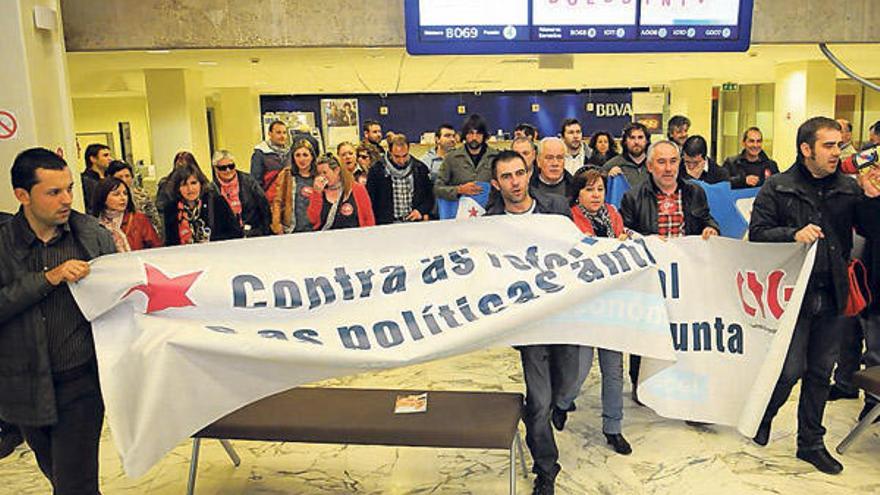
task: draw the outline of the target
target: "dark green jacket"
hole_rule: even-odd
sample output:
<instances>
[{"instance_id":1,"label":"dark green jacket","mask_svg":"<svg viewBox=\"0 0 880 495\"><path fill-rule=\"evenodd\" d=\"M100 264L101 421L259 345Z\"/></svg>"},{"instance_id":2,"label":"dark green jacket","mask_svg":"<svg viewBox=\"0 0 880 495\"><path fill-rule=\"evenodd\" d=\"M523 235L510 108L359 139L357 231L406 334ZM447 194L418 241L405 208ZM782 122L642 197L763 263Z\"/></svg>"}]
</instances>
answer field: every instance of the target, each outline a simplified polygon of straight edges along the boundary
<instances>
[{"instance_id":1,"label":"dark green jacket","mask_svg":"<svg viewBox=\"0 0 880 495\"><path fill-rule=\"evenodd\" d=\"M16 425L41 426L54 424L57 420L57 406L50 364L46 323L38 303L55 289L48 281L43 272L30 272L24 263L29 247L22 242L26 237L20 230L29 227L20 212L10 221L0 223L0 283L0 419ZM92 217L72 211L68 222L71 232L87 254L89 259L116 252L111 234ZM20 215L24 223L17 220Z\"/></svg>"}]
</instances>

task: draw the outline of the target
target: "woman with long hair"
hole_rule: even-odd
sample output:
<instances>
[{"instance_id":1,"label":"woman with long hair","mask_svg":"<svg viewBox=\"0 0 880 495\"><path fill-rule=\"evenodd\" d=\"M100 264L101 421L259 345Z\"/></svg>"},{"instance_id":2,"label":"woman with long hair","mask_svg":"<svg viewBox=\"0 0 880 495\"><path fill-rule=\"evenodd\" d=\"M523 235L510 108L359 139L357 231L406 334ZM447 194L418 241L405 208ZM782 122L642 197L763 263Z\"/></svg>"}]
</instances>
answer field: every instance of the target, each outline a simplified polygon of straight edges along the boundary
<instances>
[{"instance_id":1,"label":"woman with long hair","mask_svg":"<svg viewBox=\"0 0 880 495\"><path fill-rule=\"evenodd\" d=\"M238 238L242 237L242 232L238 222L226 201L209 182L207 178L197 166L186 164L174 170L168 180L166 193L171 199L164 209L165 238L167 246L201 243Z\"/></svg>"},{"instance_id":2,"label":"woman with long hair","mask_svg":"<svg viewBox=\"0 0 880 495\"><path fill-rule=\"evenodd\" d=\"M353 176L356 181L362 184L366 185L367 175L364 168L362 168L359 162L358 155L358 147L352 143L347 141L340 143L337 147L337 156L342 166L346 168Z\"/></svg>"},{"instance_id":3,"label":"woman with long hair","mask_svg":"<svg viewBox=\"0 0 880 495\"><path fill-rule=\"evenodd\" d=\"M617 144L611 134L606 131L598 131L591 136L588 147L592 150L592 155L586 164L594 167L600 167L612 158L618 155Z\"/></svg>"},{"instance_id":4,"label":"woman with long hair","mask_svg":"<svg viewBox=\"0 0 880 495\"><path fill-rule=\"evenodd\" d=\"M167 183L174 171L178 168L188 165L199 167L195 157L190 151L180 151L173 157L172 167L171 171L164 177L159 180L157 184L157 194L155 202L155 206L159 212L163 212L167 204L173 200L173 196L168 195Z\"/></svg>"},{"instance_id":5,"label":"woman with long hair","mask_svg":"<svg viewBox=\"0 0 880 495\"><path fill-rule=\"evenodd\" d=\"M321 157L317 163L318 175L310 200L308 211L309 218L315 230L325 230L374 226L375 222L370 198L365 187L356 181L348 169L342 166L336 158L328 154Z\"/></svg>"},{"instance_id":6,"label":"woman with long hair","mask_svg":"<svg viewBox=\"0 0 880 495\"><path fill-rule=\"evenodd\" d=\"M111 233L118 252L126 252L150 248L162 247L163 243L149 219L146 215L137 211L132 201L129 186L121 179L109 175L98 183L93 194L92 211L98 219L99 223Z\"/></svg>"},{"instance_id":7,"label":"woman with long hair","mask_svg":"<svg viewBox=\"0 0 880 495\"><path fill-rule=\"evenodd\" d=\"M273 234L280 234L304 232L313 231L313 225L310 221L307 212L317 171L316 166L316 151L310 142L306 140L298 140L291 149L292 159L292 164L284 168L277 176L275 183L275 192L271 205L271 212L272 216L271 227Z\"/></svg>"},{"instance_id":8,"label":"woman with long hair","mask_svg":"<svg viewBox=\"0 0 880 495\"><path fill-rule=\"evenodd\" d=\"M629 234L625 228L622 218L613 205L605 203L605 176L595 169L589 169L576 175L572 183L570 203L573 220L583 233L589 236L625 240ZM633 451L622 433L623 405L622 393L623 381L623 358L621 352L599 348L598 356L601 373L601 387L603 432L609 445L619 454L628 455ZM581 346L581 364L578 379L579 384L575 390L579 390L587 377L593 360L594 348L589 346ZM554 420L561 412L554 411Z\"/></svg>"},{"instance_id":9,"label":"woman with long hair","mask_svg":"<svg viewBox=\"0 0 880 495\"><path fill-rule=\"evenodd\" d=\"M157 233L163 233L162 218L153 200L142 187L139 187L135 182L135 177L133 167L129 164L120 160L114 160L110 164L105 175L118 178L124 182L128 187L131 194L129 198L135 209L137 211L146 215L152 224Z\"/></svg>"}]
</instances>

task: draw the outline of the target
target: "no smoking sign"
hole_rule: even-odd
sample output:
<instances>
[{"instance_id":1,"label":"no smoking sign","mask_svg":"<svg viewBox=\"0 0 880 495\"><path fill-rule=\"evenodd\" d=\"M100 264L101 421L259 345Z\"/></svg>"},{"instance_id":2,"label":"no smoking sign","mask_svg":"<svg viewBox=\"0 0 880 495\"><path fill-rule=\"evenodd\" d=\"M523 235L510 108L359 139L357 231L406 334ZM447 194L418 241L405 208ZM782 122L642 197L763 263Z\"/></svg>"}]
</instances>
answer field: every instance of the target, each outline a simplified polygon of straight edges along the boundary
<instances>
[{"instance_id":1,"label":"no smoking sign","mask_svg":"<svg viewBox=\"0 0 880 495\"><path fill-rule=\"evenodd\" d=\"M17 134L18 124L16 118L11 112L4 110L0 110L0 140L12 139Z\"/></svg>"}]
</instances>

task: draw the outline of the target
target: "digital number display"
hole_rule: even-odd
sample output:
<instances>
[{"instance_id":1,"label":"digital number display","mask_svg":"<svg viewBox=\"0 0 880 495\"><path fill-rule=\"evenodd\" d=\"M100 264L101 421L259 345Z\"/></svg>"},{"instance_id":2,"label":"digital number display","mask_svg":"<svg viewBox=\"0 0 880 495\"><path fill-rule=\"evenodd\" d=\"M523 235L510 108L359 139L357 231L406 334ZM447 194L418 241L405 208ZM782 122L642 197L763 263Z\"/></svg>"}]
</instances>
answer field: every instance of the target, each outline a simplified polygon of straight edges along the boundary
<instances>
[{"instance_id":1,"label":"digital number display","mask_svg":"<svg viewBox=\"0 0 880 495\"><path fill-rule=\"evenodd\" d=\"M571 53L583 52L742 51L749 49L753 0L414 0L405 0L407 31L407 50L413 54Z\"/></svg>"}]
</instances>

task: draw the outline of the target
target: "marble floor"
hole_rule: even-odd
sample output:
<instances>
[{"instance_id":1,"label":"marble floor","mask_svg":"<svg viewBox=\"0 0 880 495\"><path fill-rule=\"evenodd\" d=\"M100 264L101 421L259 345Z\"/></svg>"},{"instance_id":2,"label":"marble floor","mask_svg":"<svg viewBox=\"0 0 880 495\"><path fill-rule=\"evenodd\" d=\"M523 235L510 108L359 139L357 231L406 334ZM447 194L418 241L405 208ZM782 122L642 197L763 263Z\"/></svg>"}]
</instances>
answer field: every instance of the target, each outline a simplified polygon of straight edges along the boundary
<instances>
[{"instance_id":1,"label":"marble floor","mask_svg":"<svg viewBox=\"0 0 880 495\"><path fill-rule=\"evenodd\" d=\"M563 469L557 481L558 494L822 494L880 494L880 426L871 429L840 458L846 469L838 476L823 475L795 458L796 403L792 398L780 412L768 448L759 448L730 428L686 426L682 421L665 420L625 399L624 433L635 449L630 457L619 456L606 447L601 430L598 369L595 365L564 432L557 434ZM245 442L234 442L243 464L234 469L217 441L203 442L196 494L502 494L508 491L508 452L494 451ZM465 390L524 391L518 353L510 349L497 349L405 368L326 381L324 386ZM102 439L101 466L102 493L107 494L185 494L190 444L182 443L141 479L128 479L123 473L107 430ZM22 446L10 457L0 461L0 494L49 494L49 486L37 469L32 453ZM834 447L850 429L862 403L850 400L829 403L826 415L827 445ZM530 493L531 481L518 477L517 493Z\"/></svg>"}]
</instances>

